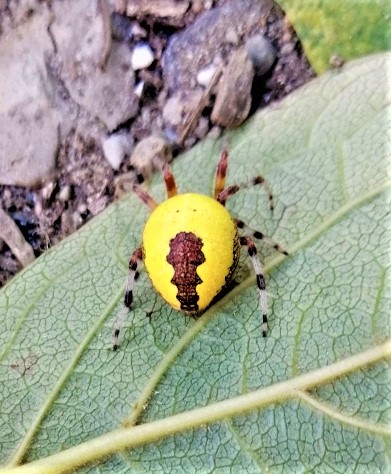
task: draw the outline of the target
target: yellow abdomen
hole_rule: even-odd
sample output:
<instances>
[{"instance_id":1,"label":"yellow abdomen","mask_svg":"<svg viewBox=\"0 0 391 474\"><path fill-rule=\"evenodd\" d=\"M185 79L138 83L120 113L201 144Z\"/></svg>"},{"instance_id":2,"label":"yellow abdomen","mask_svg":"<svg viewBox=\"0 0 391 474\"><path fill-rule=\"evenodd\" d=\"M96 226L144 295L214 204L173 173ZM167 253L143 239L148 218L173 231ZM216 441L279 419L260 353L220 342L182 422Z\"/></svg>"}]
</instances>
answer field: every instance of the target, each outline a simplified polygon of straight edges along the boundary
<instances>
[{"instance_id":1,"label":"yellow abdomen","mask_svg":"<svg viewBox=\"0 0 391 474\"><path fill-rule=\"evenodd\" d=\"M179 310L194 313L207 307L213 299L230 280L236 267L239 256L239 244L236 226L226 208L213 198L204 195L189 193L174 196L160 204L151 214L145 226L143 236L143 258L146 269L154 287L169 304Z\"/></svg>"}]
</instances>

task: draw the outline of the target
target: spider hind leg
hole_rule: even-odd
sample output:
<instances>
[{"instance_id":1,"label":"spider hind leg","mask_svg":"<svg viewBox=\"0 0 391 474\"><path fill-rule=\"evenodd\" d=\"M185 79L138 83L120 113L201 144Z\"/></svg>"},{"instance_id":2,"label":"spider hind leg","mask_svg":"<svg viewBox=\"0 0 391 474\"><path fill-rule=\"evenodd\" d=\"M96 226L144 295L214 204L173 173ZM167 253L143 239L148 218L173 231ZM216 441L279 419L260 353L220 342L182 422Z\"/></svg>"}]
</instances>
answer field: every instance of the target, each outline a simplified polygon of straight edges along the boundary
<instances>
[{"instance_id":1,"label":"spider hind leg","mask_svg":"<svg viewBox=\"0 0 391 474\"><path fill-rule=\"evenodd\" d=\"M131 305L133 300L133 290L135 281L138 276L137 267L138 269L138 262L142 260L142 248L138 247L133 253L129 261L129 269L126 281L124 304L119 313L116 320L114 328L113 345L113 350L116 351L118 347L119 334L123 326L124 321Z\"/></svg>"},{"instance_id":2,"label":"spider hind leg","mask_svg":"<svg viewBox=\"0 0 391 474\"><path fill-rule=\"evenodd\" d=\"M262 333L263 337L266 337L268 321L268 310L267 301L266 284L262 266L260 261L257 255L257 250L255 245L253 241L250 237L246 236L242 236L240 239L240 244L247 247L247 251L252 263L256 276L256 280L259 293L259 299L262 316Z\"/></svg>"}]
</instances>

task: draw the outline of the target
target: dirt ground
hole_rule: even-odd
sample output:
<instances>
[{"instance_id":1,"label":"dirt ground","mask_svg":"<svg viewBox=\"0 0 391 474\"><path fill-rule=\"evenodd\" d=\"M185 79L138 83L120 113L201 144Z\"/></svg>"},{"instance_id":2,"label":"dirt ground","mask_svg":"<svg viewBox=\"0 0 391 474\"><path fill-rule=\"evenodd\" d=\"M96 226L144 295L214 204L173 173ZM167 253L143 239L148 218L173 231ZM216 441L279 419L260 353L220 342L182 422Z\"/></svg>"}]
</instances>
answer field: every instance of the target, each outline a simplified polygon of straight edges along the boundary
<instances>
[{"instance_id":1,"label":"dirt ground","mask_svg":"<svg viewBox=\"0 0 391 474\"><path fill-rule=\"evenodd\" d=\"M153 137L160 140L156 146L161 152L174 157L207 136L218 137L225 128L237 127L236 115L230 124L223 124L218 111L213 112L220 88L229 87L235 80L236 68L230 66L232 57L251 37L263 35L272 47L272 63L267 71L260 71L253 61L247 83L242 76L238 84L250 84L249 97L239 97L236 102L248 104L248 116L280 99L309 80L314 75L304 55L300 42L278 7L270 8L271 2L265 1L266 12L260 11L255 18L232 29L232 16L243 17L243 7L250 8L254 0L185 1L163 0L150 2L96 1L96 10L103 18L104 53L103 62L113 48L125 45L130 55L140 44L149 46L153 52L153 61L145 67L132 66L132 95L136 95L134 116L108 125L103 118L98 121L85 118L80 112L82 100L71 127L61 134L55 150L55 166L32 186L25 186L4 182L0 173L0 207L17 225L36 257L75 231L91 218L105 209L118 196L118 179L123 176L140 181L153 169L154 148L142 163L137 156L137 145ZM27 25L45 8L50 14L56 13L58 1L0 1L0 46L14 29ZM4 230L0 234L0 287L23 267L13 246L18 245ZM62 51L57 45L52 58L44 63L51 71L59 69L56 80L72 98L72 77L65 78L64 60L57 60ZM127 144L119 165L110 164L103 150L103 144L113 134ZM214 65L215 71L209 84L200 84L193 76L201 69L207 76L210 63ZM194 47L194 55L187 66L183 54ZM130 90L121 90L122 95L130 94ZM249 60L245 57L244 64L248 66ZM0 126L0 136L4 129Z\"/></svg>"}]
</instances>

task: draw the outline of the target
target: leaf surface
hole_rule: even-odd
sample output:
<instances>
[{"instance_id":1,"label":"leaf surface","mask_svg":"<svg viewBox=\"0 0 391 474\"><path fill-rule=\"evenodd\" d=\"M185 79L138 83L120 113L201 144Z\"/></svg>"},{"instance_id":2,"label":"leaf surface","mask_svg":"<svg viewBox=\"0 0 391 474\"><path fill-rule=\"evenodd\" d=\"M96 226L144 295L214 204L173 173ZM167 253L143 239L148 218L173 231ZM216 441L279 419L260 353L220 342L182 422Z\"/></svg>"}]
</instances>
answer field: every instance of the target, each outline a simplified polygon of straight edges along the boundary
<instances>
[{"instance_id":1,"label":"leaf surface","mask_svg":"<svg viewBox=\"0 0 391 474\"><path fill-rule=\"evenodd\" d=\"M277 0L284 9L290 22L293 26L303 45L306 55L315 71L320 74L332 66L332 57L336 56L346 62L346 61L377 52L390 50L391 44L391 29L389 24L391 15L391 2L387 0L371 0L367 1L357 0L342 1L336 0Z\"/></svg>"},{"instance_id":2,"label":"leaf surface","mask_svg":"<svg viewBox=\"0 0 391 474\"><path fill-rule=\"evenodd\" d=\"M0 381L1 462L10 466L25 461L36 460L115 430L123 423L146 423L285 381L380 344L390 336L390 92L384 79L390 66L390 53L365 58L317 79L273 107L261 111L247 125L229 136L230 158L228 184L244 181L261 172L271 185L277 203L273 215L268 211L267 196L258 188L245 190L228 202L231 213L278 241L292 253L286 259L261 243L258 250L265 265L270 312L269 336L262 338L255 280L243 254L238 286L196 321L169 308L156 294L143 273L136 284L134 307L126 322L117 354L111 351L112 328L121 304L128 257L139 242L148 211L133 195L113 205L71 237L52 249L10 282L0 293L1 330ZM265 407L130 450L123 450L101 463L100 468L82 468L90 472L390 472L391 373L388 361L381 361L314 389L271 399ZM180 191L210 192L221 143L206 141L176 161L173 168ZM163 200L164 190L159 176L149 189L154 196Z\"/></svg>"}]
</instances>

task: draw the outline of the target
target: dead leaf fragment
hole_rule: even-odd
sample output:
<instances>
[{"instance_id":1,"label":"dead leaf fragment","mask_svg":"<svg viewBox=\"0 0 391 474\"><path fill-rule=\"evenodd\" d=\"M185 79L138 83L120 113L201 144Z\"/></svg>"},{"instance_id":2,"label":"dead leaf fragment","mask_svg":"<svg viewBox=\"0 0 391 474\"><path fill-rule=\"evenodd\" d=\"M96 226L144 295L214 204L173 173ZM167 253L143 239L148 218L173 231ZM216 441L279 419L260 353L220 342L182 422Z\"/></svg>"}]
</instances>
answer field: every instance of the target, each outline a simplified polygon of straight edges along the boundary
<instances>
[{"instance_id":1,"label":"dead leaf fragment","mask_svg":"<svg viewBox=\"0 0 391 474\"><path fill-rule=\"evenodd\" d=\"M0 239L4 240L11 250L15 256L23 266L26 266L35 260L34 252L31 246L27 243L22 234L20 230L16 224L9 215L5 213L3 209L0 208Z\"/></svg>"}]
</instances>

